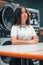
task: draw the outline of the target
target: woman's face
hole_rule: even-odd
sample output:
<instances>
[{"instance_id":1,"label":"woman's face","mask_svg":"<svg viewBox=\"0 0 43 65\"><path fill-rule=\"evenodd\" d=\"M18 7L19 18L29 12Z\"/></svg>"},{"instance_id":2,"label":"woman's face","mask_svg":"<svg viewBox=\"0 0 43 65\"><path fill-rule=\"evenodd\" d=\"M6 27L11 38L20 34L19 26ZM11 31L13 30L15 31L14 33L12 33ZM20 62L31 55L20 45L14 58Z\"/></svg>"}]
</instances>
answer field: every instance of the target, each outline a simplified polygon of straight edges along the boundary
<instances>
[{"instance_id":1,"label":"woman's face","mask_svg":"<svg viewBox=\"0 0 43 65\"><path fill-rule=\"evenodd\" d=\"M22 25L27 23L26 22L28 16L26 11L25 8L22 7L21 12L21 23Z\"/></svg>"}]
</instances>

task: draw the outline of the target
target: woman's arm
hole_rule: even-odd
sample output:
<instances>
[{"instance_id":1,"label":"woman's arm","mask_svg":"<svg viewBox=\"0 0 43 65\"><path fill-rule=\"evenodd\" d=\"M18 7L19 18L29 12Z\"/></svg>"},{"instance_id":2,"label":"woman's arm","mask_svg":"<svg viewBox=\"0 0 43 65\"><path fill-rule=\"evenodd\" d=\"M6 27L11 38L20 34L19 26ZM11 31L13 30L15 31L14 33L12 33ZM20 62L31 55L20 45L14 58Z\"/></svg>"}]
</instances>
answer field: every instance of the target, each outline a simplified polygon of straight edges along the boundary
<instances>
[{"instance_id":1,"label":"woman's arm","mask_svg":"<svg viewBox=\"0 0 43 65\"><path fill-rule=\"evenodd\" d=\"M34 42L34 44L38 43L38 37L37 36L33 36L32 40L18 40L15 36L11 36L11 43L14 44L33 44Z\"/></svg>"},{"instance_id":2,"label":"woman's arm","mask_svg":"<svg viewBox=\"0 0 43 65\"><path fill-rule=\"evenodd\" d=\"M38 37L39 36L33 36L31 41L30 39L28 42L31 43L37 44L39 40Z\"/></svg>"},{"instance_id":3,"label":"woman's arm","mask_svg":"<svg viewBox=\"0 0 43 65\"><path fill-rule=\"evenodd\" d=\"M11 36L11 43L15 45L16 44L27 44L29 42L25 40L20 40L15 37L16 36Z\"/></svg>"}]
</instances>

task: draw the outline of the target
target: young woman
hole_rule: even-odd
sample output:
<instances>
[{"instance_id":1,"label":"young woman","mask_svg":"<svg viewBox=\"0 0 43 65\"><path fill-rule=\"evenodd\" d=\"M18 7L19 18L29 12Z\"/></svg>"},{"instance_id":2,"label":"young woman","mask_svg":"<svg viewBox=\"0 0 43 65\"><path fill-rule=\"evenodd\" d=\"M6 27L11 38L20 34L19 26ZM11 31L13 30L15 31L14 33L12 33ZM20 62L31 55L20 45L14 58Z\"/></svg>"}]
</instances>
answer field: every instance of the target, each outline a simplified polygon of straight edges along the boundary
<instances>
[{"instance_id":1,"label":"young woman","mask_svg":"<svg viewBox=\"0 0 43 65\"><path fill-rule=\"evenodd\" d=\"M29 23L29 14L26 9L27 8L22 7L18 7L15 9L14 16L14 25L12 26L11 33L11 41L13 45L24 44L37 44L38 42L38 38L36 33L34 29ZM21 59L19 58L12 58L10 64L10 65L21 65ZM23 61L22 65L27 65L27 60L28 60L28 65L34 65L31 59L27 59L22 59L22 63ZM13 63L14 64L12 64L12 63Z\"/></svg>"}]
</instances>

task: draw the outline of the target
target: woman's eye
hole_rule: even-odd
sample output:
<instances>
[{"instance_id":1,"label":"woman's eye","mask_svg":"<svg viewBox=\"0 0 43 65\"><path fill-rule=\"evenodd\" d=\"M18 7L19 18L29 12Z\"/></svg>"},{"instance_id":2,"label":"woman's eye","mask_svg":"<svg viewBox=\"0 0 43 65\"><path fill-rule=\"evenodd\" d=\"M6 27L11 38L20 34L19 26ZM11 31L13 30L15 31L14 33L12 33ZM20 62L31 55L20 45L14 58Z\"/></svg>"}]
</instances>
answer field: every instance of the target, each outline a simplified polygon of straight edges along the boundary
<instances>
[{"instance_id":1,"label":"woman's eye","mask_svg":"<svg viewBox=\"0 0 43 65\"><path fill-rule=\"evenodd\" d=\"M25 11L23 12L21 12L21 14L28 13Z\"/></svg>"}]
</instances>

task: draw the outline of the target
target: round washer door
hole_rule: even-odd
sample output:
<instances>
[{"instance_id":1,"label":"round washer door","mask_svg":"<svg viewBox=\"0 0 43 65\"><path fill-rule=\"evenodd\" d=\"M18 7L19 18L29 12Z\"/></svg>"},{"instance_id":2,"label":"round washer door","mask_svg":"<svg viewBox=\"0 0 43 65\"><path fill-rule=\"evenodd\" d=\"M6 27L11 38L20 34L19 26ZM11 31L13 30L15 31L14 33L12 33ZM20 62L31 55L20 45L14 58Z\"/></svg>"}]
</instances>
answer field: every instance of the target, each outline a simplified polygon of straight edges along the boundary
<instances>
[{"instance_id":1,"label":"round washer door","mask_svg":"<svg viewBox=\"0 0 43 65\"><path fill-rule=\"evenodd\" d=\"M2 14L2 21L5 28L10 31L11 28L14 22L14 11L12 7L10 6L8 6L4 8Z\"/></svg>"},{"instance_id":2,"label":"round washer door","mask_svg":"<svg viewBox=\"0 0 43 65\"><path fill-rule=\"evenodd\" d=\"M1 56L1 60L5 63L9 63L11 59L11 57L5 56ZM7 42L3 43L3 45L11 45L11 42L9 41L5 41Z\"/></svg>"}]
</instances>

